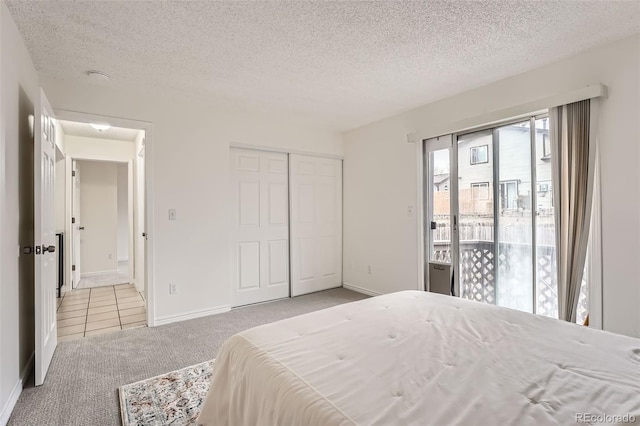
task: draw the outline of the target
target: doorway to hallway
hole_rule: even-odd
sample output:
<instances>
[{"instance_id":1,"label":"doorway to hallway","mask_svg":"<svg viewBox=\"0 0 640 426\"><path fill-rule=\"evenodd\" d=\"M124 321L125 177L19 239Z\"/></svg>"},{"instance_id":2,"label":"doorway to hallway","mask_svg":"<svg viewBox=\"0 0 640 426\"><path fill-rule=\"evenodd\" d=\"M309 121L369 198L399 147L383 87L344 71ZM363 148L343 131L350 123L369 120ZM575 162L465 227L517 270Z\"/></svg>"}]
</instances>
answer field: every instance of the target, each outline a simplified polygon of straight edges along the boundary
<instances>
[{"instance_id":1,"label":"doorway to hallway","mask_svg":"<svg viewBox=\"0 0 640 426\"><path fill-rule=\"evenodd\" d=\"M147 296L144 276L146 251L145 226L145 183L144 160L145 130L129 128L113 127L107 124L57 120L61 156L56 163L56 232L63 236L59 274L62 284L56 309L57 335L60 341L147 325Z\"/></svg>"}]
</instances>

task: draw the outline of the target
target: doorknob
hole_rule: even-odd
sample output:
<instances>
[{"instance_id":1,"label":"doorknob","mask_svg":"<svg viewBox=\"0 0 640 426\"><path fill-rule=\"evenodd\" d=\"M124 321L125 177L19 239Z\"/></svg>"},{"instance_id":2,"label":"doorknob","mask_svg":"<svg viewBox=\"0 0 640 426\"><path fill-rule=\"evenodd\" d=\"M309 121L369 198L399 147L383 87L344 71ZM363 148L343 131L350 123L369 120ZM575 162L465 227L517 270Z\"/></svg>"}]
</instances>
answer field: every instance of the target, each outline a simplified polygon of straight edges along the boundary
<instances>
[{"instance_id":1,"label":"doorknob","mask_svg":"<svg viewBox=\"0 0 640 426\"><path fill-rule=\"evenodd\" d=\"M86 228L83 226L79 226L78 228L79 230L83 230Z\"/></svg>"},{"instance_id":2,"label":"doorknob","mask_svg":"<svg viewBox=\"0 0 640 426\"><path fill-rule=\"evenodd\" d=\"M32 254L35 252L34 247L30 246L27 246L23 247L22 253L27 255Z\"/></svg>"},{"instance_id":3,"label":"doorknob","mask_svg":"<svg viewBox=\"0 0 640 426\"><path fill-rule=\"evenodd\" d=\"M43 254L47 252L51 252L51 253L55 252L56 248L54 245L47 246L43 245L42 248L42 252Z\"/></svg>"}]
</instances>

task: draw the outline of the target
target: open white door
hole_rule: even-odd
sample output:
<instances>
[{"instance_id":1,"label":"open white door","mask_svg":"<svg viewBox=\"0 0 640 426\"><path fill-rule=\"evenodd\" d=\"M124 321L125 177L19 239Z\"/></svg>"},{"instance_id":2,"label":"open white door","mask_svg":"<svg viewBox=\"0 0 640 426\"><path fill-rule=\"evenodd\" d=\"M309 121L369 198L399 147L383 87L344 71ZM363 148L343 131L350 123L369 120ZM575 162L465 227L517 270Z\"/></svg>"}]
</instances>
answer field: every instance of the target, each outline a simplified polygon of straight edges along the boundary
<instances>
[{"instance_id":1,"label":"open white door","mask_svg":"<svg viewBox=\"0 0 640 426\"><path fill-rule=\"evenodd\" d=\"M289 173L291 217L291 291L293 296L342 286L342 160L291 154L290 159Z\"/></svg>"},{"instance_id":2,"label":"open white door","mask_svg":"<svg viewBox=\"0 0 640 426\"><path fill-rule=\"evenodd\" d=\"M41 98L36 107L34 148L34 194L35 234L35 339L35 386L42 385L55 350L57 343L56 310L56 261L55 246L56 242L54 201L55 187L55 132L53 111L49 104L43 91L40 90Z\"/></svg>"},{"instance_id":3,"label":"open white door","mask_svg":"<svg viewBox=\"0 0 640 426\"><path fill-rule=\"evenodd\" d=\"M80 281L81 271L81 239L80 194L80 173L77 161L73 160L72 163L72 258L73 262L72 269L72 288L76 289Z\"/></svg>"}]
</instances>

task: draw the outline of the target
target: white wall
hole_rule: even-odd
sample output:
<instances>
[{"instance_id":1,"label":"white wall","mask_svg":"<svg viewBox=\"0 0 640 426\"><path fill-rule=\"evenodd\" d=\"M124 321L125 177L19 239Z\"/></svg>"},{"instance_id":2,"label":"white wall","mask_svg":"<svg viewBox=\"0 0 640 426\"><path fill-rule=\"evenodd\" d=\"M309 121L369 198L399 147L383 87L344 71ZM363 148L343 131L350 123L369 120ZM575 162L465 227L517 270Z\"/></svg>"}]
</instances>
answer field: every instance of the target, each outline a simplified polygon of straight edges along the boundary
<instances>
[{"instance_id":1,"label":"white wall","mask_svg":"<svg viewBox=\"0 0 640 426\"><path fill-rule=\"evenodd\" d=\"M33 115L33 106L39 101L38 86L38 76L21 37L3 1L0 5L0 195L0 371L0 425L5 423L16 401L22 386L21 373L27 363L22 348L26 343L20 339L22 329L28 325L28 318L21 314L21 296L18 255L20 214L18 207L19 203L19 159L19 145L21 133L21 124L27 119L21 111L27 105Z\"/></svg>"},{"instance_id":2,"label":"white wall","mask_svg":"<svg viewBox=\"0 0 640 426\"><path fill-rule=\"evenodd\" d=\"M603 325L606 330L640 337L640 287L638 283L638 269L640 249L640 95L640 35L583 53L544 67L430 104L344 134L344 248L345 282L372 292L384 293L419 287L418 260L419 217L407 214L407 206L417 205L418 189L417 181L418 165L416 145L407 143L407 133L416 132L422 136L434 136L500 119L515 106L596 83L603 83L609 87L609 96L601 102L599 135L601 148L603 240ZM367 264L372 264L373 274L367 274Z\"/></svg>"},{"instance_id":3,"label":"white wall","mask_svg":"<svg viewBox=\"0 0 640 426\"><path fill-rule=\"evenodd\" d=\"M146 171L152 183L154 229L147 229L150 235L148 243L153 249L154 258L153 273L155 289L154 309L156 319L170 321L186 314L198 315L230 307L230 296L228 187L229 143L235 142L334 154L342 154L342 143L340 134L309 124L298 117L241 109L234 105L213 106L203 100L111 89L107 86L101 86L56 80L41 76L44 88L54 108L151 122L153 127L147 138L146 156L152 162ZM177 221L168 221L168 211L171 207L177 209ZM176 283L178 292L174 295L169 295L169 283Z\"/></svg>"},{"instance_id":4,"label":"white wall","mask_svg":"<svg viewBox=\"0 0 640 426\"><path fill-rule=\"evenodd\" d=\"M129 223L128 194L128 164L124 163L119 163L117 166L117 221L118 231L117 254L118 260L128 260L129 256Z\"/></svg>"},{"instance_id":5,"label":"white wall","mask_svg":"<svg viewBox=\"0 0 640 426\"><path fill-rule=\"evenodd\" d=\"M111 161L126 162L131 161L134 156L134 142L128 141L105 139L93 138L69 135L65 135L65 153L68 157L88 159L99 159ZM54 109L57 107L51 105Z\"/></svg>"},{"instance_id":6,"label":"white wall","mask_svg":"<svg viewBox=\"0 0 640 426\"><path fill-rule=\"evenodd\" d=\"M78 165L80 180L80 209L81 225L85 228L81 233L81 255L82 275L86 274L104 272L112 272L117 270L118 235L118 209L117 205L118 197L118 167L116 163L97 161L79 161Z\"/></svg>"}]
</instances>

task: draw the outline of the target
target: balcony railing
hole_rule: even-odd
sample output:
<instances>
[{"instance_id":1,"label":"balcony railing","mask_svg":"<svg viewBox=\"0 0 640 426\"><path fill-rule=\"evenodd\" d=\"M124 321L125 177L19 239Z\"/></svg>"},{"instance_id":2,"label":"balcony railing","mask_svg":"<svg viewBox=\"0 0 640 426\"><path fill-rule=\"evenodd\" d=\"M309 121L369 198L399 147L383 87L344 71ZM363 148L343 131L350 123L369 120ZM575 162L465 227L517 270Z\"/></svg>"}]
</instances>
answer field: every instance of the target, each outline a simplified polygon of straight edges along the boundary
<instances>
[{"instance_id":1,"label":"balcony railing","mask_svg":"<svg viewBox=\"0 0 640 426\"><path fill-rule=\"evenodd\" d=\"M495 245L493 241L479 240L460 241L460 262L459 273L462 294L465 298L481 302L496 304L498 297L496 283ZM555 257L555 247L548 245L538 245L537 250L537 258L536 313L542 315L553 317L558 317L558 305ZM498 246L499 253L498 260L499 276L511 279L531 279L530 269L531 261L527 263L525 259L531 259L531 244L500 242ZM435 241L432 260L447 262L451 262L450 243ZM586 277L583 278L578 308L578 321L582 322L588 311L588 289Z\"/></svg>"}]
</instances>

